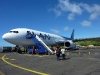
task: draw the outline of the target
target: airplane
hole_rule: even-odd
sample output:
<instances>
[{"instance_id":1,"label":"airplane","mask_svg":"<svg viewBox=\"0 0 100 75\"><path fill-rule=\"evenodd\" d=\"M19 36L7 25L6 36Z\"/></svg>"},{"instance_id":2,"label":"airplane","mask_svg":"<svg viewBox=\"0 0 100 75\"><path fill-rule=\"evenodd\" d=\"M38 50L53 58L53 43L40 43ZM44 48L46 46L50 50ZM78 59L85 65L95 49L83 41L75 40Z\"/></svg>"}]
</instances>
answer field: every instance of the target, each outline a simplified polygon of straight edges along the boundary
<instances>
[{"instance_id":1,"label":"airplane","mask_svg":"<svg viewBox=\"0 0 100 75\"><path fill-rule=\"evenodd\" d=\"M31 46L35 45L35 42L31 39L26 39L26 37L24 37L28 34L26 33L29 32L33 33L38 36L39 36L40 39L45 42L45 44L49 46L55 45L59 46L57 45L64 46L69 48L73 48L74 46L74 41L73 43L74 37L74 28L73 30L70 38L57 35L53 34L40 31L30 29L26 28L15 28L17 29L13 29L3 35L2 38L6 41L12 44L16 45L27 46Z\"/></svg>"}]
</instances>

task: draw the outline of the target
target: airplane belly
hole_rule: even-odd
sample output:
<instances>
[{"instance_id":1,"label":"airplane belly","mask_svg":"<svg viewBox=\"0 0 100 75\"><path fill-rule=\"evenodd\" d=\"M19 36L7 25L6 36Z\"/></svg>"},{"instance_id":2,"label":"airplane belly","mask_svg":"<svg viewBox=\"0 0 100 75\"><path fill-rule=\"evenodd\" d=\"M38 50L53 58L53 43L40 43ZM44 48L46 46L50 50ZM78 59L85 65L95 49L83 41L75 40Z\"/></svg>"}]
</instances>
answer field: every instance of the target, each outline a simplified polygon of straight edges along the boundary
<instances>
[{"instance_id":1,"label":"airplane belly","mask_svg":"<svg viewBox=\"0 0 100 75\"><path fill-rule=\"evenodd\" d=\"M27 40L23 40L21 44L24 45L35 45L34 41L31 39L25 39Z\"/></svg>"},{"instance_id":2,"label":"airplane belly","mask_svg":"<svg viewBox=\"0 0 100 75\"><path fill-rule=\"evenodd\" d=\"M16 45L28 45L26 46L31 45L35 45L34 41L31 39L21 39L17 40L11 41L9 42Z\"/></svg>"}]
</instances>

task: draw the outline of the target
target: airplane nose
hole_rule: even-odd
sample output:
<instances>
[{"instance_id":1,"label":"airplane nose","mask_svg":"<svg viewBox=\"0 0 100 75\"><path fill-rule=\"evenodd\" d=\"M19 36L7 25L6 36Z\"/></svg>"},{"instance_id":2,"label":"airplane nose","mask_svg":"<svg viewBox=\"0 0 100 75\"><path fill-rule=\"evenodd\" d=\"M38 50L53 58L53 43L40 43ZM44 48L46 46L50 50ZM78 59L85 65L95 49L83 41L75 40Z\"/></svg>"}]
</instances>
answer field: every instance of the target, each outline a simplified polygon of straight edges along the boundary
<instances>
[{"instance_id":1,"label":"airplane nose","mask_svg":"<svg viewBox=\"0 0 100 75\"><path fill-rule=\"evenodd\" d=\"M8 42L13 44L17 42L19 41L17 39L19 38L15 36L18 34L13 33L15 34L11 33L6 33L2 36L2 40L3 39Z\"/></svg>"},{"instance_id":2,"label":"airplane nose","mask_svg":"<svg viewBox=\"0 0 100 75\"><path fill-rule=\"evenodd\" d=\"M6 34L5 34L1 37L5 40L8 40L9 38L10 37Z\"/></svg>"}]
</instances>

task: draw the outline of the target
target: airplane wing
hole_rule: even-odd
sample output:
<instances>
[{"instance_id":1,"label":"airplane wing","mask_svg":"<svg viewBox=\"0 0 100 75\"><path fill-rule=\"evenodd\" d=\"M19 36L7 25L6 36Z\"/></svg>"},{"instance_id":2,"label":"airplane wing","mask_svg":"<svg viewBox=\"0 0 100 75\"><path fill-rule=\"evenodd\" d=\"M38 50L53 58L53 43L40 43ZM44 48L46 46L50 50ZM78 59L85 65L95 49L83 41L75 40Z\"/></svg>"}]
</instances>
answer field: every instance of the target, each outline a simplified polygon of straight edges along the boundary
<instances>
[{"instance_id":1,"label":"airplane wing","mask_svg":"<svg viewBox=\"0 0 100 75\"><path fill-rule=\"evenodd\" d=\"M56 41L56 43L67 42L64 40L58 40L60 41Z\"/></svg>"}]
</instances>

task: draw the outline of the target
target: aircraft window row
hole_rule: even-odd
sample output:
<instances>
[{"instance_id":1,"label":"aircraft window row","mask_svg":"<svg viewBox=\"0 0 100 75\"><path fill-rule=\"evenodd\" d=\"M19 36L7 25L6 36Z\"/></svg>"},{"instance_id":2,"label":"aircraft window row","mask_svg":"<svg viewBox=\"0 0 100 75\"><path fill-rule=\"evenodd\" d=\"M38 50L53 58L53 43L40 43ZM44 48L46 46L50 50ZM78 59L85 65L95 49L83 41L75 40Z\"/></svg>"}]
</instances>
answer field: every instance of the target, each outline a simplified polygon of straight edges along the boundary
<instances>
[{"instance_id":1,"label":"aircraft window row","mask_svg":"<svg viewBox=\"0 0 100 75\"><path fill-rule=\"evenodd\" d=\"M10 31L10 33L18 33L18 31Z\"/></svg>"},{"instance_id":2,"label":"aircraft window row","mask_svg":"<svg viewBox=\"0 0 100 75\"><path fill-rule=\"evenodd\" d=\"M49 39L54 38L56 37L52 37L49 35L39 33L38 36L44 39L46 39L51 40ZM27 31L27 34L31 34L31 32L29 31ZM35 35L33 31L32 34L34 34Z\"/></svg>"}]
</instances>

